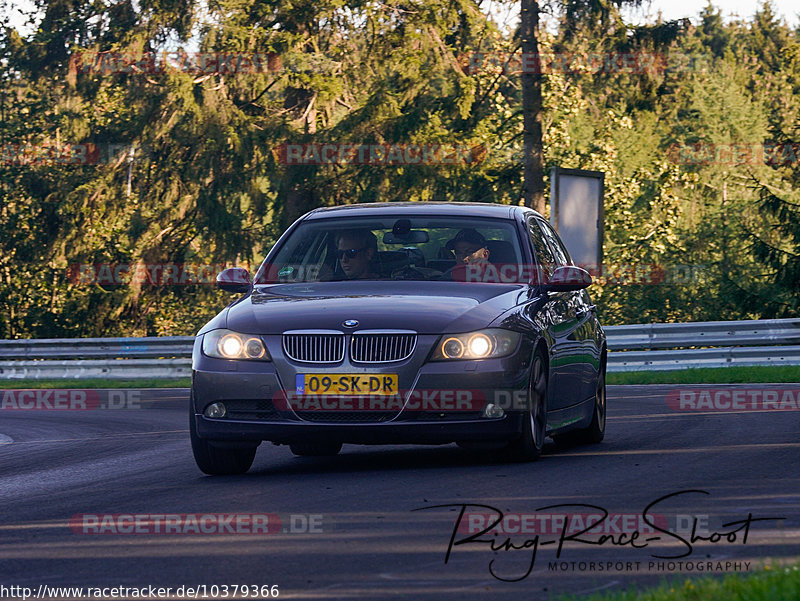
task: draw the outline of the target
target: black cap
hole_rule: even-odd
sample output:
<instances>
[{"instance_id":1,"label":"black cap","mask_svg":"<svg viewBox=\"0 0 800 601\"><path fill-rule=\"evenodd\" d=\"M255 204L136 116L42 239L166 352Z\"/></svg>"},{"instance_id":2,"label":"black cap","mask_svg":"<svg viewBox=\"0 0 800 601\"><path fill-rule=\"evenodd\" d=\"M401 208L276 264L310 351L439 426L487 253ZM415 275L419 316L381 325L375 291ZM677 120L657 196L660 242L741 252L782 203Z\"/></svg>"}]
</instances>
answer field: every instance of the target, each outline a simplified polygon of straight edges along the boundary
<instances>
[{"instance_id":1,"label":"black cap","mask_svg":"<svg viewBox=\"0 0 800 601\"><path fill-rule=\"evenodd\" d=\"M467 242L484 248L486 244L486 238L473 228L466 228L459 231L454 238L453 238L446 243L446 248L452 252L454 249L457 242Z\"/></svg>"}]
</instances>

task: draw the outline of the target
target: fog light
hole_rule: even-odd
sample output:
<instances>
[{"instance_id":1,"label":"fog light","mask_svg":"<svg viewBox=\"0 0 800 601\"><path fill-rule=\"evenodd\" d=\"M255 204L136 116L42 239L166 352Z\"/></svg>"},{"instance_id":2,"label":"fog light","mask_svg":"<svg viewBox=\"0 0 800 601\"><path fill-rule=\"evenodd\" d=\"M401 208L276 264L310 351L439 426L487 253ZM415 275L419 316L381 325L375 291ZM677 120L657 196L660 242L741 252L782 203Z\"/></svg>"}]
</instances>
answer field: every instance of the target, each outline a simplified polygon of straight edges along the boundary
<instances>
[{"instance_id":1,"label":"fog light","mask_svg":"<svg viewBox=\"0 0 800 601\"><path fill-rule=\"evenodd\" d=\"M485 407L483 411L483 417L490 418L499 418L504 416L505 412L503 408L498 405L492 403L488 403Z\"/></svg>"},{"instance_id":2,"label":"fog light","mask_svg":"<svg viewBox=\"0 0 800 601\"><path fill-rule=\"evenodd\" d=\"M224 404L220 402L216 402L207 406L204 412L204 417L215 418L223 418L226 414L226 408Z\"/></svg>"}]
</instances>

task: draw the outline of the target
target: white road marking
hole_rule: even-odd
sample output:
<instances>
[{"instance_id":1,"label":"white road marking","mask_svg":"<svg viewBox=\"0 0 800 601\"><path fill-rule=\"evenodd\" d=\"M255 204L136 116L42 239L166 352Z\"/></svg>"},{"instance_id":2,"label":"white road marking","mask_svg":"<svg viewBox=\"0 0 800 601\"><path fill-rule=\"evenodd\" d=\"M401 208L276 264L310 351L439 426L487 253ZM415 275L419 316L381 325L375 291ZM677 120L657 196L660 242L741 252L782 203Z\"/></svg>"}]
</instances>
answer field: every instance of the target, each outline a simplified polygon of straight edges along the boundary
<instances>
[{"instance_id":1,"label":"white road marking","mask_svg":"<svg viewBox=\"0 0 800 601\"><path fill-rule=\"evenodd\" d=\"M582 595L589 594L606 589L607 589L620 584L620 581L614 580L607 584L595 588L579 591L576 594Z\"/></svg>"},{"instance_id":2,"label":"white road marking","mask_svg":"<svg viewBox=\"0 0 800 601\"><path fill-rule=\"evenodd\" d=\"M71 442L87 442L107 439L128 438L142 436L147 436L164 434L183 433L188 433L188 430L164 430L162 431L130 432L95 436L91 437L70 438L50 439L39 439L20 442L16 444L33 444L48 443Z\"/></svg>"}]
</instances>

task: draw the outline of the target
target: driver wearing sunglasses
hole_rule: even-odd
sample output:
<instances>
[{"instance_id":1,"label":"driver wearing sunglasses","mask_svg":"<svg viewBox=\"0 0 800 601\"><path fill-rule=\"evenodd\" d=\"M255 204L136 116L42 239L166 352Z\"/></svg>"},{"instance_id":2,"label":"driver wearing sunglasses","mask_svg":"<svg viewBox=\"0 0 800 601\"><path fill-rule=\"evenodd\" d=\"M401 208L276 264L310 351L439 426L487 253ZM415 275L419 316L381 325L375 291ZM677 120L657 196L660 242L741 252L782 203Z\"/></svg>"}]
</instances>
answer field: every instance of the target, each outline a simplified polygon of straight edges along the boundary
<instances>
[{"instance_id":1,"label":"driver wearing sunglasses","mask_svg":"<svg viewBox=\"0 0 800 601\"><path fill-rule=\"evenodd\" d=\"M345 275L349 279L376 279L380 277L372 268L372 261L377 252L377 237L368 230L347 230L339 233L337 237L337 258Z\"/></svg>"}]
</instances>

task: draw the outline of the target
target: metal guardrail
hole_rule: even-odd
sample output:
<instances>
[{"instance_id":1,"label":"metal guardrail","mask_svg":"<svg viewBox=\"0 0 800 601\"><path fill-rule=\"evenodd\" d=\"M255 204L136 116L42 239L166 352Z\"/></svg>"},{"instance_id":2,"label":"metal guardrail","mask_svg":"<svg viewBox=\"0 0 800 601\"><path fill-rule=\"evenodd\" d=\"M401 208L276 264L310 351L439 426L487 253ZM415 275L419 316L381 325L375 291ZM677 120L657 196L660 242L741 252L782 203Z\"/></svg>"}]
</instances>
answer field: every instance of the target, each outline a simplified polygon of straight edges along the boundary
<instances>
[{"instance_id":1,"label":"metal guardrail","mask_svg":"<svg viewBox=\"0 0 800 601\"><path fill-rule=\"evenodd\" d=\"M781 344L800 344L800 319L774 319L768 320L701 322L666 324L645 324L610 326L604 328L608 336L609 350L651 350L692 347L766 345Z\"/></svg>"},{"instance_id":2,"label":"metal guardrail","mask_svg":"<svg viewBox=\"0 0 800 601\"><path fill-rule=\"evenodd\" d=\"M672 370L694 367L756 366L767 365L800 365L800 319L718 322L698 322L674 324L642 324L605 327L609 347L608 372ZM187 377L191 375L191 355L194 337L148 337L144 338L116 338L0 340L0 379L52 379L97 378L119 379Z\"/></svg>"},{"instance_id":3,"label":"metal guardrail","mask_svg":"<svg viewBox=\"0 0 800 601\"><path fill-rule=\"evenodd\" d=\"M609 372L677 370L693 367L706 367L800 365L800 319L774 319L768 320L697 322L670 324L640 324L604 327L608 340L609 355L607 368Z\"/></svg>"},{"instance_id":4,"label":"metal guardrail","mask_svg":"<svg viewBox=\"0 0 800 601\"><path fill-rule=\"evenodd\" d=\"M109 359L124 358L129 359L171 357L190 357L194 338L190 336L175 337L109 338L49 339L11 340L0 340L0 360L41 359L79 359L88 358Z\"/></svg>"},{"instance_id":5,"label":"metal guardrail","mask_svg":"<svg viewBox=\"0 0 800 601\"><path fill-rule=\"evenodd\" d=\"M86 359L63 361L57 360L25 361L0 361L0 379L9 380L36 380L83 379L106 379L129 380L146 378L159 379L183 378L191 376L191 358L161 358L159 359L100 359L96 360Z\"/></svg>"},{"instance_id":6,"label":"metal guardrail","mask_svg":"<svg viewBox=\"0 0 800 601\"><path fill-rule=\"evenodd\" d=\"M690 368L709 368L742 366L800 365L800 346L773 346L771 347L733 347L692 349L661 351L640 351L610 352L608 356L607 372L678 370Z\"/></svg>"}]
</instances>

